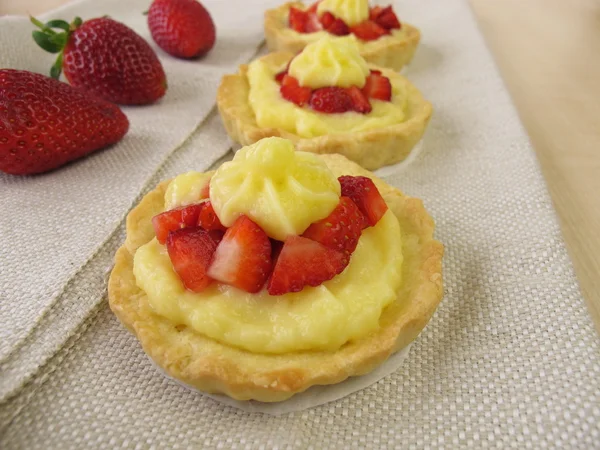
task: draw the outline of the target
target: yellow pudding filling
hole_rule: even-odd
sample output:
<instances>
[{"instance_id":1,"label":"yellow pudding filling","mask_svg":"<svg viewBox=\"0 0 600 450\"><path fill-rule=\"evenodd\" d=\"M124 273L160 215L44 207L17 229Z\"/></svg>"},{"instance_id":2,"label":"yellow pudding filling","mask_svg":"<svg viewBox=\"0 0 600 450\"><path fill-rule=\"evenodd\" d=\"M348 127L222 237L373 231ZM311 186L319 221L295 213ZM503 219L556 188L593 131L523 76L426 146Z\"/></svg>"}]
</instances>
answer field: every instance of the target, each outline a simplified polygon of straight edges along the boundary
<instances>
[{"instance_id":1,"label":"yellow pudding filling","mask_svg":"<svg viewBox=\"0 0 600 450\"><path fill-rule=\"evenodd\" d=\"M371 98L372 111L367 114L361 114L353 111L331 114L317 112L307 107L300 107L282 97L280 93L280 86L275 79L275 75L285 69L285 66L274 66L262 60L257 60L249 64L247 75L250 88L249 95L249 103L255 115L257 125L262 128L278 128L305 138L311 138L326 135L361 131L381 128L403 122L406 118L407 94L404 85L391 78L392 90L392 101L382 101ZM291 63L290 70L294 69L295 77L307 78L313 82L317 78L312 76L322 68L324 73L336 73L338 65L332 70L332 55L341 54L347 56L352 54L352 40L347 38L328 38L321 42L311 44ZM346 58L339 67L352 67L357 70L352 70L348 77L357 78L358 68ZM341 71L337 77L337 83L348 84ZM314 58L301 58L305 52ZM298 58L306 64L295 64ZM356 55L366 65L361 56ZM343 51L336 47L344 47Z\"/></svg>"},{"instance_id":2,"label":"yellow pudding filling","mask_svg":"<svg viewBox=\"0 0 600 450\"><path fill-rule=\"evenodd\" d=\"M198 172L189 172L176 177L177 183L170 183L165 194L165 210L173 209L177 207L184 206L200 202L202 191L210 181L213 172L202 173Z\"/></svg>"},{"instance_id":3,"label":"yellow pudding filling","mask_svg":"<svg viewBox=\"0 0 600 450\"><path fill-rule=\"evenodd\" d=\"M402 237L399 223L392 211L388 211L375 226L364 229L349 264L342 273L316 287L305 287L302 291L278 296L270 296L265 288L255 295L215 281L199 294L187 290L174 270L166 248L155 239L138 248L134 256L133 271L138 287L145 292L152 310L177 325L183 324L203 335L222 343L257 353L277 354L307 350L336 350L348 342L360 339L377 329L382 311L395 300L402 281ZM270 218L276 235L284 235L290 223L304 231L305 225L328 215L339 202L340 184L327 166L315 155L295 151L290 142L279 138L270 138L239 150L232 162L222 166L212 177L210 184L210 199L222 218L234 220L234 215L255 213L257 219ZM199 201L200 193L211 174L192 172L175 177L165 193L165 203L174 207Z\"/></svg>"},{"instance_id":4,"label":"yellow pudding filling","mask_svg":"<svg viewBox=\"0 0 600 450\"><path fill-rule=\"evenodd\" d=\"M134 257L134 273L137 284L146 294L153 311L176 324L185 324L199 333L223 343L257 353L282 353L306 350L336 350L347 342L361 338L378 328L381 314L384 308L396 299L401 280L402 246L400 227L393 213L389 210L376 225L364 230L349 265L341 274L317 287L306 287L300 292L271 297L265 289L254 295L226 285L214 283L201 293L188 292L174 271L165 246L161 245L154 239L138 249Z\"/></svg>"},{"instance_id":5,"label":"yellow pudding filling","mask_svg":"<svg viewBox=\"0 0 600 450\"><path fill-rule=\"evenodd\" d=\"M326 37L319 41L306 47L299 55L292 60L289 69L289 74L298 80L301 86L305 86L315 89L328 86L336 86L345 88L355 85L362 88L370 71L366 62L360 55L356 43L356 39L352 36L341 38Z\"/></svg>"},{"instance_id":6,"label":"yellow pudding filling","mask_svg":"<svg viewBox=\"0 0 600 450\"><path fill-rule=\"evenodd\" d=\"M338 18L342 19L348 26L354 26L368 19L369 19L369 4L368 0L322 0L317 7L317 14L320 16L327 11L331 13Z\"/></svg>"},{"instance_id":7,"label":"yellow pudding filling","mask_svg":"<svg viewBox=\"0 0 600 450\"><path fill-rule=\"evenodd\" d=\"M301 235L310 224L328 216L338 204L341 190L339 182L322 160L314 154L303 152L297 152L290 141L280 138L272 137L257 142L238 151L233 161L223 164L213 176L210 186L210 197L214 210L223 225L230 227L240 215L246 215L261 227L269 237L283 241L288 235Z\"/></svg>"}]
</instances>

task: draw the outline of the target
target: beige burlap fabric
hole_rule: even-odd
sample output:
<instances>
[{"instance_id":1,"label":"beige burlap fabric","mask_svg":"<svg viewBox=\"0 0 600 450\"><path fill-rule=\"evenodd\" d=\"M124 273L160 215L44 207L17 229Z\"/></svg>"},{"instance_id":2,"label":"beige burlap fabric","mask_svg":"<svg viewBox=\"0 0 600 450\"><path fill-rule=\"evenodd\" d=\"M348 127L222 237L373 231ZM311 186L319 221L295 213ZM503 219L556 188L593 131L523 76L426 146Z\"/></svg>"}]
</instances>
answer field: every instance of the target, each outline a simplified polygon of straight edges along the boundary
<instances>
[{"instance_id":1,"label":"beige burlap fabric","mask_svg":"<svg viewBox=\"0 0 600 450\"><path fill-rule=\"evenodd\" d=\"M227 139L213 111L182 147L177 147L210 110L219 73L250 56L260 36L260 13L265 2L215 1L206 3L219 12L221 49L203 64L163 60L171 79L171 96L154 109L126 109L133 127L123 144L50 175L25 179L0 177L1 232L6 241L1 253L0 292L0 448L467 448L599 448L600 436L600 343L581 297L535 157L465 1L397 2L399 13L422 29L423 41L407 74L436 107L421 153L409 166L387 172L386 181L423 200L438 223L437 236L446 245L445 268L446 296L431 322L415 342L403 367L378 383L335 402L307 410L276 417L239 411L187 390L158 374L134 340L120 325L106 306L103 275L123 237L122 217L135 199L162 179L187 170L205 168L227 148ZM9 38L15 19L2 19L0 31L5 50L0 56L1 65L43 70L47 64L23 42L28 32ZM85 2L64 9L87 16L107 12L144 32L143 21L136 22L141 2Z\"/></svg>"}]
</instances>

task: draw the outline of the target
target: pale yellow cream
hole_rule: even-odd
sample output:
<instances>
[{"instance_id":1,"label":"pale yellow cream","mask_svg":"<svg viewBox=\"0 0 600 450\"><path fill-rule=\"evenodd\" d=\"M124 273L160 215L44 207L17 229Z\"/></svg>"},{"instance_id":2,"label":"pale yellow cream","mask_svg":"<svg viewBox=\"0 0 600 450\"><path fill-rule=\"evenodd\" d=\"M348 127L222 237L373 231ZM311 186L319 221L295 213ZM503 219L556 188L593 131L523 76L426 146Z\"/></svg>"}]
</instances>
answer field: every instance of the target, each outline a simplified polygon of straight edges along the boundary
<instances>
[{"instance_id":1,"label":"pale yellow cream","mask_svg":"<svg viewBox=\"0 0 600 450\"><path fill-rule=\"evenodd\" d=\"M293 145L289 140L274 137L263 139L238 151L233 160L222 165L212 177L210 185L210 198L214 209L221 222L226 226L231 226L240 215L246 215L256 223L273 239L283 240L290 235L300 235L312 223L328 216L338 204L341 190L338 180L320 158L312 153L296 152Z\"/></svg>"},{"instance_id":2,"label":"pale yellow cream","mask_svg":"<svg viewBox=\"0 0 600 450\"><path fill-rule=\"evenodd\" d=\"M275 79L275 75L284 69L286 65L274 67L260 60L256 60L249 65L247 76L250 87L249 102L255 115L257 125L262 128L278 128L297 135L303 138L311 138L331 134L355 132L381 128L403 122L406 117L407 96L403 85L391 78L392 88L392 98L390 102L371 99L372 111L367 114L352 112L329 114L317 112L307 107L300 107L282 97L280 93L280 86Z\"/></svg>"},{"instance_id":3,"label":"pale yellow cream","mask_svg":"<svg viewBox=\"0 0 600 450\"><path fill-rule=\"evenodd\" d=\"M197 203L201 200L201 193L209 182L213 172L202 173L198 172L189 172L178 176L169 185L165 194L165 210L169 210L181 206Z\"/></svg>"},{"instance_id":4,"label":"pale yellow cream","mask_svg":"<svg viewBox=\"0 0 600 450\"><path fill-rule=\"evenodd\" d=\"M342 19L348 26L354 26L368 19L369 17L369 4L368 0L322 0L317 7L317 13L320 17L324 12L329 11L335 16Z\"/></svg>"},{"instance_id":5,"label":"pale yellow cream","mask_svg":"<svg viewBox=\"0 0 600 450\"><path fill-rule=\"evenodd\" d=\"M154 239L137 250L134 259L134 272L138 286L147 294L150 305L157 314L165 317L175 324L183 324L208 337L226 344L259 353L282 353L306 350L336 350L349 341L360 339L379 327L379 319L384 308L395 300L401 282L402 246L399 224L392 212L388 211L375 227L365 229L348 266L341 274L317 287L306 287L301 292L272 297L264 290L254 295L226 285L214 283L201 293L188 292L173 269L165 247Z\"/></svg>"},{"instance_id":6,"label":"pale yellow cream","mask_svg":"<svg viewBox=\"0 0 600 450\"><path fill-rule=\"evenodd\" d=\"M328 86L348 87L355 85L362 88L370 72L365 61L360 55L355 37L351 35L346 37L335 37L327 36L316 42L307 45L303 51L292 60L289 69L289 74L298 80L301 86L306 86L315 89Z\"/></svg>"}]
</instances>

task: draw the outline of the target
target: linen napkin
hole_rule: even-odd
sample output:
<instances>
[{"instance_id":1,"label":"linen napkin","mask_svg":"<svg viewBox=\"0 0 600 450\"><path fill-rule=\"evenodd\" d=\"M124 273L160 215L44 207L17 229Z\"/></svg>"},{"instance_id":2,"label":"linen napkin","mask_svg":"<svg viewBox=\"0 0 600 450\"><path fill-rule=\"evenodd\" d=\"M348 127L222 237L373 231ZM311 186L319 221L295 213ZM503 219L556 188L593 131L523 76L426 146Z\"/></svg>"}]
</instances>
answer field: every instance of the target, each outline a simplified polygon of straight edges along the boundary
<instances>
[{"instance_id":1,"label":"linen napkin","mask_svg":"<svg viewBox=\"0 0 600 450\"><path fill-rule=\"evenodd\" d=\"M437 237L446 245L444 272L446 296L432 320L413 344L407 360L398 370L371 386L325 405L276 417L240 411L182 387L156 372L134 337L126 332L103 302L98 304L54 355L0 405L0 448L192 448L475 448L596 448L600 437L600 344L582 299L535 156L465 0L395 2L400 19L418 25L424 36L408 75L436 108L420 153L407 167L386 169L385 180L422 200L437 222ZM163 166L145 182L143 190L152 188L161 179L196 167L196 145L219 143L224 134L215 115L211 115L183 146L168 155ZM123 238L121 225L88 261L66 287L63 298L85 298L103 285L101 274ZM232 10L231 16L244 16L252 9L265 9L264 3L254 2L244 10ZM246 26L258 27L259 18L245 20Z\"/></svg>"},{"instance_id":2,"label":"linen napkin","mask_svg":"<svg viewBox=\"0 0 600 450\"><path fill-rule=\"evenodd\" d=\"M4 214L0 222L0 233L6 243L2 251L0 319L0 365L3 375L0 379L0 400L10 395L56 350L99 300L101 290L80 292L75 298L64 293L113 233L143 186L170 154L184 142L207 116L215 104L215 91L223 74L236 71L238 65L250 59L262 41L262 10L252 9L243 14L230 13L247 9L243 0L225 2L213 0L204 3L215 21L218 36L216 45L206 57L199 60L182 60L171 57L156 46L150 36L143 11L149 9L149 0L122 1L108 0L100 2L84 1L71 4L41 16L44 21L53 18L73 19L77 14L85 19L107 14L135 30L154 47L164 67L169 87L164 98L154 105L122 108L130 120L130 130L121 143L51 173L33 177L17 177L0 173L0 207ZM45 52L32 41L31 32L34 28L25 17L0 17L0 39L4 45L0 57L0 67L30 70L47 74L55 56ZM198 139L195 145L195 158L187 169L205 170L231 147L223 130L221 136L210 143Z\"/></svg>"}]
</instances>

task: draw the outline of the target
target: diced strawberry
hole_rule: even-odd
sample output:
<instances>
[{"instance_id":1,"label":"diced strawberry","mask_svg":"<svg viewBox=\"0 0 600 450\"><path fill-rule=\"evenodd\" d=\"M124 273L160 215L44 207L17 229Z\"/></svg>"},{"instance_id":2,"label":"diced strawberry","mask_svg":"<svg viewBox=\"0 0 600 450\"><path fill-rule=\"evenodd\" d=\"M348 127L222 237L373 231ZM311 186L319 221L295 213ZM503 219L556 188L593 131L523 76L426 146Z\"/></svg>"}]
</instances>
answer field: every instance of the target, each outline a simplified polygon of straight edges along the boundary
<instances>
[{"instance_id":1,"label":"diced strawberry","mask_svg":"<svg viewBox=\"0 0 600 450\"><path fill-rule=\"evenodd\" d=\"M289 75L284 75L280 89L280 93L285 99L291 101L299 106L303 106L310 101L312 92L311 88L307 87L301 87L297 79Z\"/></svg>"},{"instance_id":2,"label":"diced strawberry","mask_svg":"<svg viewBox=\"0 0 600 450\"><path fill-rule=\"evenodd\" d=\"M316 13L308 13L308 16L306 24L304 29L305 33L311 33L321 31L323 28Z\"/></svg>"},{"instance_id":3,"label":"diced strawberry","mask_svg":"<svg viewBox=\"0 0 600 450\"><path fill-rule=\"evenodd\" d=\"M370 226L374 226L388 210L388 206L371 179L367 177L359 176L342 176L337 179L341 185L341 195L348 197L354 202L366 218Z\"/></svg>"},{"instance_id":4,"label":"diced strawberry","mask_svg":"<svg viewBox=\"0 0 600 450\"><path fill-rule=\"evenodd\" d=\"M372 73L367 79L362 91L367 97L376 99L384 101L391 101L392 92L392 88L390 80L384 76Z\"/></svg>"},{"instance_id":5,"label":"diced strawberry","mask_svg":"<svg viewBox=\"0 0 600 450\"><path fill-rule=\"evenodd\" d=\"M354 251L361 235L361 231L368 226L366 219L357 206L349 197L342 196L338 205L329 216L310 225L302 236L318 242L330 248L350 254Z\"/></svg>"},{"instance_id":6,"label":"diced strawberry","mask_svg":"<svg viewBox=\"0 0 600 450\"><path fill-rule=\"evenodd\" d=\"M326 30L330 33L334 35L341 36L347 35L350 33L350 29L348 26L342 19L336 18L333 23L326 28Z\"/></svg>"},{"instance_id":7,"label":"diced strawberry","mask_svg":"<svg viewBox=\"0 0 600 450\"><path fill-rule=\"evenodd\" d=\"M206 272L210 264L218 244L218 240L220 236L220 232L208 232L198 227L191 227L174 231L169 234L166 243L168 253L175 271L179 276L186 288L194 292L199 292L205 289L212 281Z\"/></svg>"},{"instance_id":8,"label":"diced strawberry","mask_svg":"<svg viewBox=\"0 0 600 450\"><path fill-rule=\"evenodd\" d=\"M282 83L284 76L288 74L287 69L285 70L280 72L275 75L275 79L278 83Z\"/></svg>"},{"instance_id":9,"label":"diced strawberry","mask_svg":"<svg viewBox=\"0 0 600 450\"><path fill-rule=\"evenodd\" d=\"M307 10L307 12L312 13L316 13L318 6L320 2L321 1L317 1L311 5Z\"/></svg>"},{"instance_id":10,"label":"diced strawberry","mask_svg":"<svg viewBox=\"0 0 600 450\"><path fill-rule=\"evenodd\" d=\"M325 87L314 90L310 99L310 106L317 111L327 113L340 113L352 110L353 108L352 100L350 96L344 88L336 87Z\"/></svg>"},{"instance_id":11,"label":"diced strawberry","mask_svg":"<svg viewBox=\"0 0 600 450\"><path fill-rule=\"evenodd\" d=\"M396 15L393 10L391 5L382 10L374 20L377 24L383 28L388 30L393 29L398 29L402 27Z\"/></svg>"},{"instance_id":12,"label":"diced strawberry","mask_svg":"<svg viewBox=\"0 0 600 450\"><path fill-rule=\"evenodd\" d=\"M152 222L158 242L164 244L170 232L183 228L196 226L202 206L202 204L195 204L163 212L152 218Z\"/></svg>"},{"instance_id":13,"label":"diced strawberry","mask_svg":"<svg viewBox=\"0 0 600 450\"><path fill-rule=\"evenodd\" d=\"M285 241L276 263L271 277L268 284L267 289L270 295L280 295L290 292L299 292L306 286L317 286L330 279L342 272L349 262L349 255L327 247L320 243L301 236L290 236Z\"/></svg>"},{"instance_id":14,"label":"diced strawberry","mask_svg":"<svg viewBox=\"0 0 600 450\"><path fill-rule=\"evenodd\" d=\"M333 24L336 18L335 17L331 12L327 11L320 16L320 21L323 27L323 28L327 29L331 24Z\"/></svg>"},{"instance_id":15,"label":"diced strawberry","mask_svg":"<svg viewBox=\"0 0 600 450\"><path fill-rule=\"evenodd\" d=\"M305 31L306 24L308 20L308 16L307 12L306 12L294 7L290 7L289 14L289 26L294 30L300 33L304 33Z\"/></svg>"},{"instance_id":16,"label":"diced strawberry","mask_svg":"<svg viewBox=\"0 0 600 450\"><path fill-rule=\"evenodd\" d=\"M385 8L381 6L375 6L371 8L369 12L369 20L374 21L376 21L377 18Z\"/></svg>"},{"instance_id":17,"label":"diced strawberry","mask_svg":"<svg viewBox=\"0 0 600 450\"><path fill-rule=\"evenodd\" d=\"M380 70L376 70L372 69L370 70L370 74L378 75L382 75L382 72Z\"/></svg>"},{"instance_id":18,"label":"diced strawberry","mask_svg":"<svg viewBox=\"0 0 600 450\"><path fill-rule=\"evenodd\" d=\"M375 40L379 38L384 35L389 33L388 31L380 26L376 23L370 20L366 20L350 28L351 32L355 34L359 38L366 41Z\"/></svg>"},{"instance_id":19,"label":"diced strawberry","mask_svg":"<svg viewBox=\"0 0 600 450\"><path fill-rule=\"evenodd\" d=\"M220 221L215 212L211 202L207 201L203 203L202 202L201 207L197 221L197 225L208 231L215 230L219 230L225 232L227 229Z\"/></svg>"},{"instance_id":20,"label":"diced strawberry","mask_svg":"<svg viewBox=\"0 0 600 450\"><path fill-rule=\"evenodd\" d=\"M371 112L372 107L368 99L362 91L356 86L352 86L346 89L347 93L348 93L352 100L353 108L354 111L365 114Z\"/></svg>"},{"instance_id":21,"label":"diced strawberry","mask_svg":"<svg viewBox=\"0 0 600 450\"><path fill-rule=\"evenodd\" d=\"M209 276L221 282L251 293L255 293L261 290L271 272L272 264L271 254L272 250L269 238L261 228L246 216L240 216L226 232L217 248L212 262L207 272Z\"/></svg>"}]
</instances>

